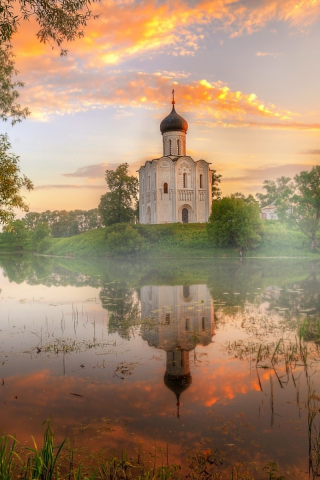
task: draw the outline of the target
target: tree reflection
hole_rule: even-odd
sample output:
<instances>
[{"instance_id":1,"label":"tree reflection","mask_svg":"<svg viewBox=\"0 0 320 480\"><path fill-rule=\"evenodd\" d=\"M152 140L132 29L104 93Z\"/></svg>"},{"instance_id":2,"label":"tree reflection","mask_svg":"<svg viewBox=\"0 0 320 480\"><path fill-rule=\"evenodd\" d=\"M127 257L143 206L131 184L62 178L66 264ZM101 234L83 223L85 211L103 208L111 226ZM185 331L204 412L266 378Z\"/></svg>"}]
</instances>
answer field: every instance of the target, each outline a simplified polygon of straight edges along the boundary
<instances>
[{"instance_id":1,"label":"tree reflection","mask_svg":"<svg viewBox=\"0 0 320 480\"><path fill-rule=\"evenodd\" d=\"M100 292L99 296L101 301L102 307L109 311L109 333L117 333L124 339L130 340L133 331L133 327L139 324L141 319L140 314L140 308L137 293L134 288L128 288L125 283L115 282L104 285Z\"/></svg>"}]
</instances>

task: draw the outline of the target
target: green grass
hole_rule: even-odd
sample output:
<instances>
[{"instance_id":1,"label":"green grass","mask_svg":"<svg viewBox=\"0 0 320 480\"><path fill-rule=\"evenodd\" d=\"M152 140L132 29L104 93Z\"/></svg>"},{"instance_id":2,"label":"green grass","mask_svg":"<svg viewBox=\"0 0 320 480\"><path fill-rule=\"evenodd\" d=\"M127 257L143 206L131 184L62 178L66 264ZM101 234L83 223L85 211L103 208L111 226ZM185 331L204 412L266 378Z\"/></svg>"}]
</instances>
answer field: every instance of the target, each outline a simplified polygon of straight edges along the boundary
<instances>
[{"instance_id":1,"label":"green grass","mask_svg":"<svg viewBox=\"0 0 320 480\"><path fill-rule=\"evenodd\" d=\"M254 480L244 465L238 463L234 466L232 461L225 462L224 456L218 449L202 451L196 450L190 451L187 459L180 464L169 463L169 447L164 451L160 448L155 448L150 460L141 455L141 447L135 456L130 458L125 450L118 456L109 454L105 451L95 452L76 450L74 443L64 440L61 444L55 445L55 438L50 426L50 421L47 420L42 445L39 449L33 438L34 448L21 447L12 437L0 437L0 466L1 480L117 480L179 480L183 478L191 478L195 480L221 479L230 480ZM277 464L270 462L265 466L257 469L258 478L265 478L264 471L274 479L286 479L277 475L278 469Z\"/></svg>"},{"instance_id":2,"label":"green grass","mask_svg":"<svg viewBox=\"0 0 320 480\"><path fill-rule=\"evenodd\" d=\"M137 256L161 257L239 257L238 248L220 248L214 247L206 232L206 224L178 224L144 225L136 224L129 227L110 227L92 230L76 236L65 238L47 238L38 253L57 256L84 257L107 257L114 256L116 252L112 251L108 243L107 237L114 233L116 228L120 229L117 234L115 244L123 238L121 228L127 228L137 236L142 240L139 252L133 250ZM300 232L288 229L277 222L265 222L265 226L262 241L256 249L244 251L244 257L298 257L319 258L319 252L311 253L309 239ZM12 246L2 243L0 234L0 252L13 251L19 252L30 251L30 247L26 245ZM125 241L122 251L117 253L122 255L127 253Z\"/></svg>"}]
</instances>

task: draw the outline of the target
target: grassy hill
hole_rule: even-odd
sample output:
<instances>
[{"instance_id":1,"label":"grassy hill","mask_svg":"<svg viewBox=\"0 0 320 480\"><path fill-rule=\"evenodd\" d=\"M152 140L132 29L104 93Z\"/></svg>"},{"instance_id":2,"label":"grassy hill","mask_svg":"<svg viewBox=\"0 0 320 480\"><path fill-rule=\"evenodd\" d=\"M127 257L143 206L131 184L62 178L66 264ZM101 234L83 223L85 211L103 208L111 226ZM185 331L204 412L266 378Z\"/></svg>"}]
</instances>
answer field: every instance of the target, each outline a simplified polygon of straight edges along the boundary
<instances>
[{"instance_id":1,"label":"grassy hill","mask_svg":"<svg viewBox=\"0 0 320 480\"><path fill-rule=\"evenodd\" d=\"M240 252L235 248L217 248L213 246L211 241L207 236L205 224L164 224L162 225L118 225L111 227L91 230L76 236L65 238L45 238L37 249L38 253L57 256L84 257L110 257L116 255L132 255L154 257L238 257ZM287 229L277 222L265 222L263 238L258 248L245 252L245 256L256 257L314 257L319 258L319 251L313 254L310 250L309 240L300 232ZM28 244L18 245L1 243L0 237L0 251L32 251Z\"/></svg>"}]
</instances>

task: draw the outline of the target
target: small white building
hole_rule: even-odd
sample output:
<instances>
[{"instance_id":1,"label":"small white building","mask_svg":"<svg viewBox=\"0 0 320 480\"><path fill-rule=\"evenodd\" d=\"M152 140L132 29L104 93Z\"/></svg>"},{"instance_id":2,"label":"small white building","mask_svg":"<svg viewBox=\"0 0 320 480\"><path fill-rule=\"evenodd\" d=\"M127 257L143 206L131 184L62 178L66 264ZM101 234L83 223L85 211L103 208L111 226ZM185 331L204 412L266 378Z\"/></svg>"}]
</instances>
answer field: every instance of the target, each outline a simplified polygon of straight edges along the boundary
<instances>
[{"instance_id":1,"label":"small white building","mask_svg":"<svg viewBox=\"0 0 320 480\"><path fill-rule=\"evenodd\" d=\"M273 204L271 204L267 206L260 209L260 215L261 219L272 220L278 220L277 209L277 207Z\"/></svg>"},{"instance_id":2,"label":"small white building","mask_svg":"<svg viewBox=\"0 0 320 480\"><path fill-rule=\"evenodd\" d=\"M212 176L209 163L204 160L194 161L186 152L186 137L188 126L186 120L175 111L175 102L173 96L171 113L161 122L160 128L163 138L163 156L146 162L139 170L139 219L141 224L153 224L181 222L186 223L202 223L207 222L211 212L212 198Z\"/></svg>"}]
</instances>

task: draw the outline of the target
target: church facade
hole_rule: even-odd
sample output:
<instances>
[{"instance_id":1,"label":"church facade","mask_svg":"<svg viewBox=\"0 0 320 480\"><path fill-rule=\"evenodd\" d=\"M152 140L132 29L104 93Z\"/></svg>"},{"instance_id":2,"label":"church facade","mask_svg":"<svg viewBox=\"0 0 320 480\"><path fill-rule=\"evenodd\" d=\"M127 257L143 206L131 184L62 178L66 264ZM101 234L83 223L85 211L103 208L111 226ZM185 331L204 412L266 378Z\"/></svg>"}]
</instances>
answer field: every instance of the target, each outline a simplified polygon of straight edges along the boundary
<instances>
[{"instance_id":1,"label":"church facade","mask_svg":"<svg viewBox=\"0 0 320 480\"><path fill-rule=\"evenodd\" d=\"M139 220L141 224L182 223L203 223L207 221L211 212L212 197L211 188L212 177L209 163L204 160L195 161L187 155L186 146L186 137L188 126L186 120L175 111L175 102L173 97L172 104L172 112L159 124L163 139L163 156L147 162L139 170Z\"/></svg>"}]
</instances>

